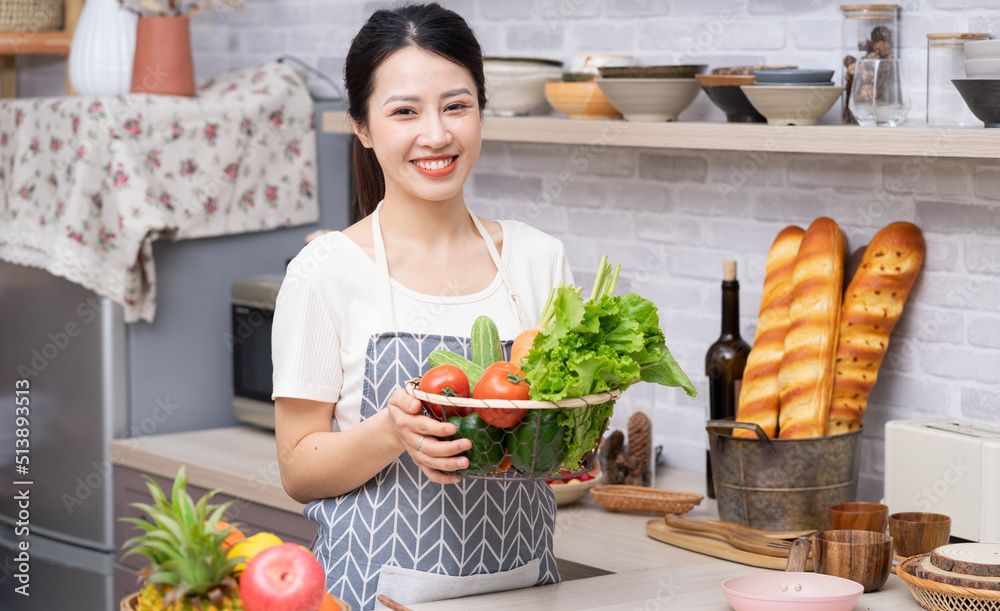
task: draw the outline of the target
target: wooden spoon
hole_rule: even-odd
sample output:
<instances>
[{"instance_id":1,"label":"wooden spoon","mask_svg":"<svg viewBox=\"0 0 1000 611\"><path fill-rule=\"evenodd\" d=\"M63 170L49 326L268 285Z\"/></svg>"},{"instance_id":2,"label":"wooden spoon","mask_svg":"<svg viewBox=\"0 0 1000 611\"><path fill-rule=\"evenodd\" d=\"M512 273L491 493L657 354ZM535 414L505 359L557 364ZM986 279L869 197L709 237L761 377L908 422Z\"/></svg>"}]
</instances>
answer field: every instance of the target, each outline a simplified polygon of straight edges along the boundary
<instances>
[{"instance_id":1,"label":"wooden spoon","mask_svg":"<svg viewBox=\"0 0 1000 611\"><path fill-rule=\"evenodd\" d=\"M384 595L378 595L377 600L392 611L413 611L405 606L398 603Z\"/></svg>"},{"instance_id":2,"label":"wooden spoon","mask_svg":"<svg viewBox=\"0 0 1000 611\"><path fill-rule=\"evenodd\" d=\"M719 535L736 548L746 551L774 557L788 557L791 547L791 542L766 537L749 531L745 531L722 524L700 520L685 518L668 513L665 517L667 525L684 530L709 533Z\"/></svg>"}]
</instances>

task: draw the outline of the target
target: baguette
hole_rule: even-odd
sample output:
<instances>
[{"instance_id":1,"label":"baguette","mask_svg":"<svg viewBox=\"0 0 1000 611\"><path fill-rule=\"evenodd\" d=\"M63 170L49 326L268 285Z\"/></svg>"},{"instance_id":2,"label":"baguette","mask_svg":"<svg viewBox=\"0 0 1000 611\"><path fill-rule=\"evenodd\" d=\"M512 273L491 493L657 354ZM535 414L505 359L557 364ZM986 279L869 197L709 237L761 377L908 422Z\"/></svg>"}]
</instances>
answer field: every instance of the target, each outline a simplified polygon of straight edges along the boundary
<instances>
[{"instance_id":1,"label":"baguette","mask_svg":"<svg viewBox=\"0 0 1000 611\"><path fill-rule=\"evenodd\" d=\"M739 397L736 421L757 423L770 438L778 436L779 394L778 377L783 353L785 338L790 322L788 313L792 295L794 263L805 231L798 226L788 226L779 233L773 243L766 261L766 271L757 327L752 348L748 356ZM755 438L752 432L738 429L733 434L738 437Z\"/></svg>"},{"instance_id":2,"label":"baguette","mask_svg":"<svg viewBox=\"0 0 1000 611\"><path fill-rule=\"evenodd\" d=\"M832 219L821 217L813 222L805 233L794 263L792 298L789 308L790 325L785 340L779 375L780 410L779 415L779 437L783 439L825 436L828 421L834 374L834 359L838 343L845 250L846 246L843 234Z\"/></svg>"},{"instance_id":3,"label":"baguette","mask_svg":"<svg viewBox=\"0 0 1000 611\"><path fill-rule=\"evenodd\" d=\"M827 434L835 434L853 431L860 427L868 396L876 381L878 370L887 351L890 335L899 318L922 264L925 252L925 243L920 229L911 223L897 222L887 226L877 233L868 246L861 263L849 286L844 298L840 321L840 333L836 355L835 376Z\"/></svg>"}]
</instances>

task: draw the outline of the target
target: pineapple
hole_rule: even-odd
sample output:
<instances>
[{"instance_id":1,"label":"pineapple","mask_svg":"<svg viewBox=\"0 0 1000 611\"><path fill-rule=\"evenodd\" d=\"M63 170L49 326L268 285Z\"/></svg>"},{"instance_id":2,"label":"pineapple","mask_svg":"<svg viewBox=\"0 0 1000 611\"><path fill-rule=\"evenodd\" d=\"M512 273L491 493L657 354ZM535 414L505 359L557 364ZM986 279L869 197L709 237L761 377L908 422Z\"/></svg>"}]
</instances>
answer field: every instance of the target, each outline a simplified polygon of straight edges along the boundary
<instances>
[{"instance_id":1,"label":"pineapple","mask_svg":"<svg viewBox=\"0 0 1000 611\"><path fill-rule=\"evenodd\" d=\"M138 554L149 558L152 563L139 574L146 576L146 584L140 593L136 611L242 611L243 607L233 572L241 557L228 558L223 544L235 527L215 528L232 501L219 505L209 504L209 499L219 491L211 491L194 504L186 489L187 480L183 465L174 480L171 501L167 500L163 491L151 478L147 477L147 486L154 501L153 505L138 502L130 505L146 513L146 518L121 518L144 532L125 542L123 548L130 548L126 555Z\"/></svg>"}]
</instances>

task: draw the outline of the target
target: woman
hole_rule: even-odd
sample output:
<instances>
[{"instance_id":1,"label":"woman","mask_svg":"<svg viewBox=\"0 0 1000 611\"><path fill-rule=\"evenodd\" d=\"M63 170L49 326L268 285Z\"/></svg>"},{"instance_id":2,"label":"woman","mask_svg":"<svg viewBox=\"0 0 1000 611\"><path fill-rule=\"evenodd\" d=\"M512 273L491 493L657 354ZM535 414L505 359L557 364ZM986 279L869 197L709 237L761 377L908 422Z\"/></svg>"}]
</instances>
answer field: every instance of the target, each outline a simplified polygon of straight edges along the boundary
<instances>
[{"instance_id":1,"label":"woman","mask_svg":"<svg viewBox=\"0 0 1000 611\"><path fill-rule=\"evenodd\" d=\"M573 279L560 241L515 221L490 222L469 213L462 191L481 150L482 111L486 103L481 48L465 21L453 12L432 4L376 11L354 39L346 61L345 80L355 132L354 150L359 204L366 217L344 231L325 234L311 241L290 264L278 298L273 329L274 391L278 453L283 485L292 498L307 504L305 514L320 525L314 552L328 572L327 589L359 609L374 609L378 593L406 604L559 581L552 550L555 501L548 484L464 479L450 473L467 465L468 440L449 441L456 427L422 415L420 403L400 390L405 380L422 374L430 351L441 347L467 355L469 331L476 317L489 314L507 340L535 324L551 287Z\"/></svg>"}]
</instances>

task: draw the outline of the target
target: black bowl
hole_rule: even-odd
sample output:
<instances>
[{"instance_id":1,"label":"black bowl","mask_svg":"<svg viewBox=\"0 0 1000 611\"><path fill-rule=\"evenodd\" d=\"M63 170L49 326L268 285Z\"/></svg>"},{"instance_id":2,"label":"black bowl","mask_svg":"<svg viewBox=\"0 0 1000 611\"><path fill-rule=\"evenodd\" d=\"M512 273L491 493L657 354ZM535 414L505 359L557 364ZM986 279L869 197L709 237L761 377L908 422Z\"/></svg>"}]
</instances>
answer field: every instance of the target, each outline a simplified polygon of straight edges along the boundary
<instances>
[{"instance_id":1,"label":"black bowl","mask_svg":"<svg viewBox=\"0 0 1000 611\"><path fill-rule=\"evenodd\" d=\"M725 113L728 122L766 122L766 118L755 109L739 86L730 86L702 86L704 90L713 103Z\"/></svg>"},{"instance_id":2,"label":"black bowl","mask_svg":"<svg viewBox=\"0 0 1000 611\"><path fill-rule=\"evenodd\" d=\"M1000 128L1000 79L952 79L953 83L974 115L980 120L984 122L986 128Z\"/></svg>"}]
</instances>

